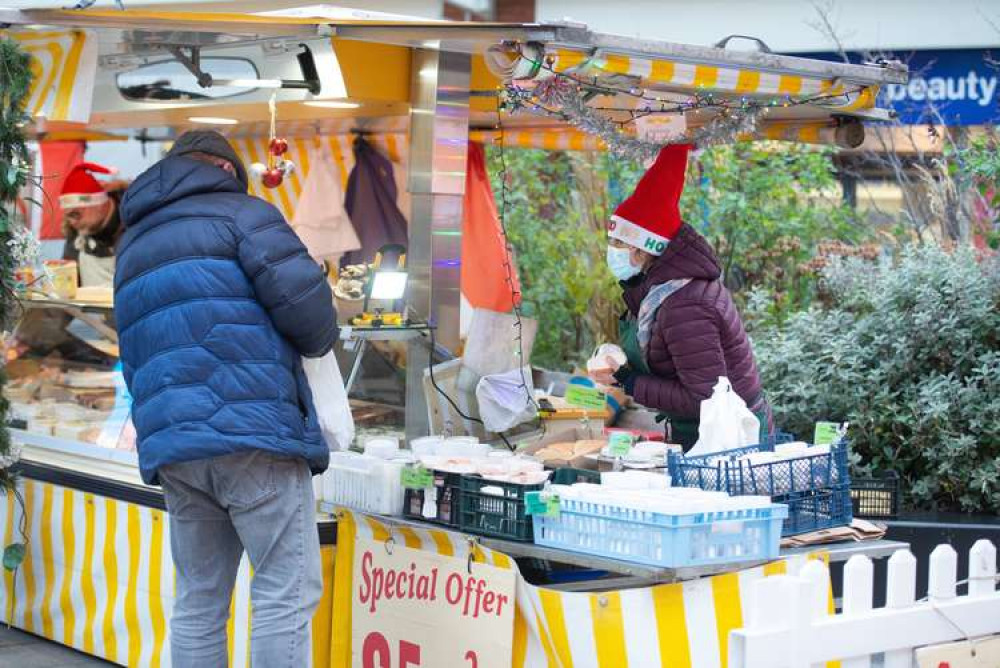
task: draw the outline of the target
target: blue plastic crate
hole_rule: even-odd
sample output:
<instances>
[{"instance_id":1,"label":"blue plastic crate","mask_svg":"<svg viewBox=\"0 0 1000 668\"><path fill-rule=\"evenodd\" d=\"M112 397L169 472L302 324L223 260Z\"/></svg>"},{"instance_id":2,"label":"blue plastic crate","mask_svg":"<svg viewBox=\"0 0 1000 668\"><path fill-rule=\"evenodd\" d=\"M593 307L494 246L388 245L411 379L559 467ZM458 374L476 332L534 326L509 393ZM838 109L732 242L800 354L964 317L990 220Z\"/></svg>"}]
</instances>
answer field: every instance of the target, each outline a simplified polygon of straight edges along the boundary
<instances>
[{"instance_id":1,"label":"blue plastic crate","mask_svg":"<svg viewBox=\"0 0 1000 668\"><path fill-rule=\"evenodd\" d=\"M726 462L753 453L774 450L775 445L795 441L794 435L779 432L760 444L728 450L707 455L691 457L677 454L671 450L668 456L668 470L671 477L673 486L696 487L710 491L729 491Z\"/></svg>"},{"instance_id":2,"label":"blue plastic crate","mask_svg":"<svg viewBox=\"0 0 1000 668\"><path fill-rule=\"evenodd\" d=\"M561 499L559 518L535 516L533 528L535 544L659 567L677 568L776 559L779 552L782 522L789 512L784 505L776 505L755 509L683 515L666 515L571 499Z\"/></svg>"},{"instance_id":3,"label":"blue plastic crate","mask_svg":"<svg viewBox=\"0 0 1000 668\"><path fill-rule=\"evenodd\" d=\"M787 536L810 532L850 524L853 518L853 508L849 484L842 484L837 486L799 493L776 498L775 501L787 505L789 510L788 517L783 524L782 535Z\"/></svg>"},{"instance_id":4,"label":"blue plastic crate","mask_svg":"<svg viewBox=\"0 0 1000 668\"><path fill-rule=\"evenodd\" d=\"M831 446L829 453L799 457L781 462L753 464L737 460L744 455L774 449L774 442L697 457L672 457L668 463L673 486L697 487L713 491L724 491L732 495L770 495L775 502L787 505L790 511L784 524L783 535L787 536L849 524L853 516L850 498L850 481L848 465L848 442L843 440ZM786 439L775 442L790 442Z\"/></svg>"}]
</instances>

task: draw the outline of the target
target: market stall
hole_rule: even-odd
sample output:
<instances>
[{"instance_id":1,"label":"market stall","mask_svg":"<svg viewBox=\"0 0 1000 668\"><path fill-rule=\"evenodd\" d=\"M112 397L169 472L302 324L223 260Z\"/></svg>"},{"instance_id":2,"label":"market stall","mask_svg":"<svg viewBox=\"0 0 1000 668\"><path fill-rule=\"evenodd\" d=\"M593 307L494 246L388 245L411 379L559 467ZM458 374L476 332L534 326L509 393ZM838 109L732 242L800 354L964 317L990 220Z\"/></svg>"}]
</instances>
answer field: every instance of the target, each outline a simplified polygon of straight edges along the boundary
<instances>
[{"instance_id":1,"label":"market stall","mask_svg":"<svg viewBox=\"0 0 1000 668\"><path fill-rule=\"evenodd\" d=\"M905 71L891 64L853 65L604 36L577 25L513 25L424 22L324 8L266 16L102 11L3 11L7 33L37 55L40 74L31 102L34 138L85 131L163 139L205 122L225 130L247 164L295 165L252 184L252 192L276 205L299 232L322 246L354 221L357 244L329 245L315 255L330 259L368 247L368 213L351 204L351 181L372 165L405 221L408 284L400 322L362 316L356 300L345 299L341 357L345 379L359 390L354 416L369 410L377 427L391 421L388 438L361 438L366 453L335 453L330 471L315 483L326 514L317 527L324 546L324 597L313 623L313 665L357 665L363 652L392 661L414 641L385 630L391 619L361 621L349 612L365 555L379 552L407 568L403 554L455 575L490 563L482 604L489 626L469 625L468 632L491 642L463 657L472 665L584 665L623 665L650 650L691 665L725 665L727 635L747 614L749 581L788 568L778 557L787 500L769 498L843 487L831 450L797 454L826 461L826 481L805 480L806 490L696 490L700 509L720 516L699 520L701 535L715 541L698 553L667 559L663 551L637 559L604 528L593 533L608 538L602 549L558 533L588 491L544 469L545 460L499 453L478 440L429 439L442 390L432 372L433 343L459 351L463 303L473 291L462 280L470 140L568 150L614 149L645 157L661 143L682 135L707 143L762 137L854 145L864 136L863 120L887 118L873 103L877 86L905 81ZM163 665L172 595L169 544L161 494L139 482L127 393L117 363L117 337L107 292L59 291L55 264L44 272L49 283L25 280L27 316L7 348L13 435L22 446L23 508L12 495L0 509L0 537L9 545L22 529L28 538L28 557L0 591L0 616L17 626L123 665ZM530 584L516 571L511 556L536 559L642 578L594 585L607 594L558 594ZM247 665L250 567L243 563L233 604L229 647L233 665ZM850 508L818 506L814 494L794 516L841 522ZM582 394L583 421L597 420L596 442L594 470L610 437L602 431L603 395L592 419ZM382 376L366 382L365 351L381 344ZM423 665L460 665L441 648L427 648ZM629 133L620 129L627 118L671 121ZM493 231L497 265L507 262L502 231ZM858 549L881 556L899 545L875 543ZM350 297L352 276L331 276ZM619 592L623 588L677 580L688 582ZM562 498L545 485L562 482ZM409 454L396 452L405 433ZM624 457L607 452L612 469ZM669 511L691 516L694 505Z\"/></svg>"}]
</instances>

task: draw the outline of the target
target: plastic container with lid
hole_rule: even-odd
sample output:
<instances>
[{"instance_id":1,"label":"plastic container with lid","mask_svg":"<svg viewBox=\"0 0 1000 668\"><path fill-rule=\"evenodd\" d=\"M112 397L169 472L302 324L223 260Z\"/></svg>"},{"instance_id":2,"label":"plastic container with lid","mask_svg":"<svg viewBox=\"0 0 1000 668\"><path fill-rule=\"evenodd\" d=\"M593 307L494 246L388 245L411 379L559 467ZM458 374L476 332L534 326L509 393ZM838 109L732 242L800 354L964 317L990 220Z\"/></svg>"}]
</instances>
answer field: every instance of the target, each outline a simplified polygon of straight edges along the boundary
<instances>
[{"instance_id":1,"label":"plastic container with lid","mask_svg":"<svg viewBox=\"0 0 1000 668\"><path fill-rule=\"evenodd\" d=\"M396 456L399 451L399 443L398 439L391 437L374 437L367 440L364 445L364 454L383 459L390 459Z\"/></svg>"}]
</instances>

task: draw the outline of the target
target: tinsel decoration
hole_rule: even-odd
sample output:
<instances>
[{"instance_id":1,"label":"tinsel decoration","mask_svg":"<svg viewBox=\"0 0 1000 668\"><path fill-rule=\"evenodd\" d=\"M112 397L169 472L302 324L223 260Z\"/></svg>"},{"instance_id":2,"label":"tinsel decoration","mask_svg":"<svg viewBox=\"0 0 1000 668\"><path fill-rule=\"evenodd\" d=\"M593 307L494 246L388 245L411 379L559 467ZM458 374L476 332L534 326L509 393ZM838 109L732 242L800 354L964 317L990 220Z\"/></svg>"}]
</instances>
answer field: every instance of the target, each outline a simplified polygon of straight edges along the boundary
<instances>
[{"instance_id":1,"label":"tinsel decoration","mask_svg":"<svg viewBox=\"0 0 1000 668\"><path fill-rule=\"evenodd\" d=\"M22 50L16 42L6 38L0 38L0 249L12 249L23 236L15 219L16 202L20 192L27 182L30 165L23 129L30 119L24 111L32 80L29 55ZM0 366L0 495L13 494L20 504L22 501L16 487L16 478L9 468L17 460L7 427L9 404L2 391L7 377ZM19 304L14 288L14 276L18 259L13 252L0 252L0 333L11 329L20 311ZM25 555L24 530L21 526L21 541L3 547L3 567L8 570L16 570Z\"/></svg>"},{"instance_id":2,"label":"tinsel decoration","mask_svg":"<svg viewBox=\"0 0 1000 668\"><path fill-rule=\"evenodd\" d=\"M613 155L642 162L653 160L665 144L691 143L700 148L732 142L740 137L754 134L764 108L752 107L736 109L720 106L717 116L707 124L695 131L661 143L646 141L626 132L621 124L603 115L586 104L587 98L591 93L586 86L568 77L556 76L538 83L532 91L511 84L505 87L504 104L510 112L528 111L558 118L586 133L600 138ZM704 108L709 105L692 102L690 108ZM679 108L675 113L683 113L683 108Z\"/></svg>"}]
</instances>

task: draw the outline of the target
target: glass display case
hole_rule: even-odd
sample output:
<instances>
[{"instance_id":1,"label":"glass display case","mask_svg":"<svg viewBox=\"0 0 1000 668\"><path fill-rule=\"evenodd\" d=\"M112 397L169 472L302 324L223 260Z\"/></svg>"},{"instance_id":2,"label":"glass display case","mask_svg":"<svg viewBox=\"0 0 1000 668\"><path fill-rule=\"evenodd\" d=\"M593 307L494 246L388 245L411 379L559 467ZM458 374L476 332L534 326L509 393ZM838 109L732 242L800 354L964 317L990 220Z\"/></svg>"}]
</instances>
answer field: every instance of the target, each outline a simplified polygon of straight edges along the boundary
<instances>
[{"instance_id":1,"label":"glass display case","mask_svg":"<svg viewBox=\"0 0 1000 668\"><path fill-rule=\"evenodd\" d=\"M23 299L23 317L3 343L8 378L5 394L10 403L9 423L14 441L23 447L22 458L27 466L43 466L139 485L135 432L129 417L131 401L122 375L113 309L110 303L47 299ZM405 364L407 342L426 335L426 327L354 328L344 326L335 352L349 393L359 444L375 434L403 437L407 394Z\"/></svg>"}]
</instances>

